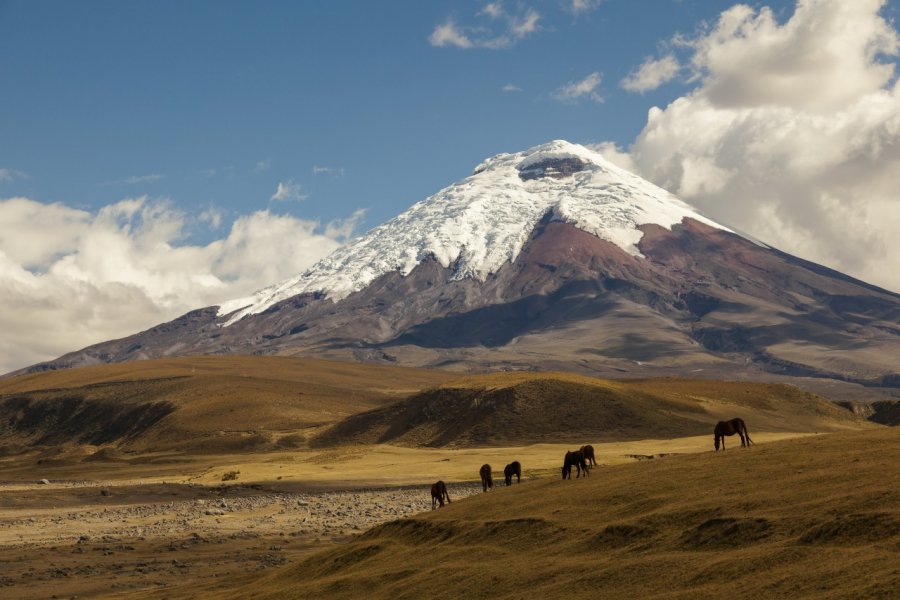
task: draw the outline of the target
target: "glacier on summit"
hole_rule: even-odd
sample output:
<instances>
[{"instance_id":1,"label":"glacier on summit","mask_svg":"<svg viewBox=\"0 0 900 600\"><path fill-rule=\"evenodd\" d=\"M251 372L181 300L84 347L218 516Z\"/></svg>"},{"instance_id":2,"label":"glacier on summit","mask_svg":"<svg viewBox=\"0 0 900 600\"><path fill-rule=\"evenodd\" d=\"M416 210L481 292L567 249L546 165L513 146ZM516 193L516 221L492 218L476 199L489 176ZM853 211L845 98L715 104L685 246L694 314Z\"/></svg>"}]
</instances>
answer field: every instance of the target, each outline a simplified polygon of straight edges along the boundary
<instances>
[{"instance_id":1,"label":"glacier on summit","mask_svg":"<svg viewBox=\"0 0 900 600\"><path fill-rule=\"evenodd\" d=\"M642 236L640 225L655 224L668 228L688 217L720 229L731 231L701 215L674 195L615 165L595 151L559 139L521 152L500 154L481 163L470 176L413 205L408 210L333 252L303 273L248 296L219 305L218 316L228 316L227 326L247 315L261 312L281 301L302 293L322 293L336 301L361 290L383 274L397 271L406 276L430 254L445 267L454 267L453 279L472 278L483 280L508 262L514 262L536 225L549 214L552 220L565 222L618 246L634 256L641 256L637 246Z\"/></svg>"}]
</instances>

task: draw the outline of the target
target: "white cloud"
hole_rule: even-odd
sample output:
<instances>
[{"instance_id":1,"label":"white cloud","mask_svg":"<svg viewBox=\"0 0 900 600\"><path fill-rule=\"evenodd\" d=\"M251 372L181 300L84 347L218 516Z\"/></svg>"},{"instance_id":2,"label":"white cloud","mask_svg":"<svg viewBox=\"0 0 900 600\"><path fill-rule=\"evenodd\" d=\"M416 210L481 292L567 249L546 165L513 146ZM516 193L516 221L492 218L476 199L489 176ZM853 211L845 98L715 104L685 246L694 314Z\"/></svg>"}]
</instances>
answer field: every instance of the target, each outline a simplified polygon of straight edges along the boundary
<instances>
[{"instance_id":1,"label":"white cloud","mask_svg":"<svg viewBox=\"0 0 900 600\"><path fill-rule=\"evenodd\" d=\"M670 81L678 74L680 67L678 60L671 54L657 60L648 57L636 71L628 75L621 83L624 90L641 93L653 90Z\"/></svg>"},{"instance_id":2,"label":"white cloud","mask_svg":"<svg viewBox=\"0 0 900 600\"><path fill-rule=\"evenodd\" d=\"M539 30L540 13L530 8L521 8L517 14L506 13L498 1L487 5L475 15L487 19L486 24L477 26L459 26L452 17L448 17L444 23L437 26L428 38L431 45L438 47L452 46L463 49L477 48L486 49L503 49L512 47L521 40ZM498 29L495 23L500 23L502 28Z\"/></svg>"},{"instance_id":3,"label":"white cloud","mask_svg":"<svg viewBox=\"0 0 900 600\"><path fill-rule=\"evenodd\" d=\"M430 45L438 47L453 46L465 49L473 47L473 43L463 31L458 27L453 19L449 18L442 24L437 26L429 37Z\"/></svg>"},{"instance_id":4,"label":"white cloud","mask_svg":"<svg viewBox=\"0 0 900 600\"><path fill-rule=\"evenodd\" d=\"M491 2L486 4L482 10L478 13L479 15L483 14L488 16L493 19L497 19L504 15L504 11L501 2Z\"/></svg>"},{"instance_id":5,"label":"white cloud","mask_svg":"<svg viewBox=\"0 0 900 600\"><path fill-rule=\"evenodd\" d=\"M780 24L767 7L756 11L742 4L723 12L717 22L695 39L681 40L695 74L696 89L663 108L651 108L646 126L628 151L639 173L685 198L712 217L731 224L779 248L889 288L900 291L900 194L900 89L894 76L899 34L880 14L882 0L808 0L799 2L790 18Z\"/></svg>"},{"instance_id":6,"label":"white cloud","mask_svg":"<svg viewBox=\"0 0 900 600\"><path fill-rule=\"evenodd\" d=\"M554 91L552 95L555 99L566 102L574 102L584 98L590 99L595 102L603 102L603 97L595 91L598 85L601 83L602 77L599 72L595 71L580 81L572 81Z\"/></svg>"},{"instance_id":7,"label":"white cloud","mask_svg":"<svg viewBox=\"0 0 900 600\"><path fill-rule=\"evenodd\" d=\"M303 191L302 186L291 179L283 182L279 182L276 191L271 197L270 199L274 201L287 201L291 200L300 201L308 197Z\"/></svg>"},{"instance_id":8,"label":"white cloud","mask_svg":"<svg viewBox=\"0 0 900 600\"><path fill-rule=\"evenodd\" d=\"M330 167L317 165L313 165L312 170L313 174L326 174L339 177L344 177L344 167Z\"/></svg>"},{"instance_id":9,"label":"white cloud","mask_svg":"<svg viewBox=\"0 0 900 600\"><path fill-rule=\"evenodd\" d=\"M511 93L519 92L521 92L524 90L522 88L513 84L506 84L500 89L504 92Z\"/></svg>"},{"instance_id":10,"label":"white cloud","mask_svg":"<svg viewBox=\"0 0 900 600\"><path fill-rule=\"evenodd\" d=\"M528 9L523 16L513 17L510 23L510 31L515 39L521 39L537 31L540 17L539 13L532 9Z\"/></svg>"},{"instance_id":11,"label":"white cloud","mask_svg":"<svg viewBox=\"0 0 900 600\"><path fill-rule=\"evenodd\" d=\"M143 183L152 183L159 180L163 179L166 175L158 174L147 174L149 175L133 176L125 179L118 183L134 184Z\"/></svg>"},{"instance_id":12,"label":"white cloud","mask_svg":"<svg viewBox=\"0 0 900 600\"><path fill-rule=\"evenodd\" d=\"M271 166L271 161L267 159L268 160L261 160L257 162L254 168L254 172L257 173L265 172L269 170Z\"/></svg>"},{"instance_id":13,"label":"white cloud","mask_svg":"<svg viewBox=\"0 0 900 600\"><path fill-rule=\"evenodd\" d=\"M7 168L0 168L0 182L5 181L13 181L17 179L27 179L29 175L19 170Z\"/></svg>"},{"instance_id":14,"label":"white cloud","mask_svg":"<svg viewBox=\"0 0 900 600\"><path fill-rule=\"evenodd\" d=\"M211 229L220 229L224 216L224 212L220 209L212 205L211 205L199 215L199 221L209 224Z\"/></svg>"},{"instance_id":15,"label":"white cloud","mask_svg":"<svg viewBox=\"0 0 900 600\"><path fill-rule=\"evenodd\" d=\"M348 218L321 226L315 222L262 210L236 219L225 236L206 245L184 244L186 224L192 219L163 202L139 198L126 199L93 213L57 204L45 204L24 198L0 200L0 364L2 373L104 340L121 337L171 319L197 307L215 305L229 299L245 296L260 288L301 272L348 240L363 214L359 210Z\"/></svg>"},{"instance_id":16,"label":"white cloud","mask_svg":"<svg viewBox=\"0 0 900 600\"><path fill-rule=\"evenodd\" d=\"M569 10L576 16L583 14L585 14L598 8L602 0L572 0L569 6Z\"/></svg>"}]
</instances>

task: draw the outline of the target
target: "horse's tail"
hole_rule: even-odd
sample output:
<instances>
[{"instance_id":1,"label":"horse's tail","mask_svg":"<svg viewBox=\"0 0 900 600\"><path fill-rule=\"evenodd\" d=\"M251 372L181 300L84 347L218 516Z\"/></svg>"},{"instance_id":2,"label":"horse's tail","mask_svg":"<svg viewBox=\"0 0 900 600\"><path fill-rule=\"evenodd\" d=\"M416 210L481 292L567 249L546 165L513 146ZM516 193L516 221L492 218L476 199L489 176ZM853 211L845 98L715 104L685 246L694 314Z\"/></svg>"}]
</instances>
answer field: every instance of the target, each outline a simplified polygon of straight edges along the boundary
<instances>
[{"instance_id":1,"label":"horse's tail","mask_svg":"<svg viewBox=\"0 0 900 600\"><path fill-rule=\"evenodd\" d=\"M749 435L749 433L745 423L744 424L742 420L742 425L744 436L746 437L747 443L748 446L753 443Z\"/></svg>"}]
</instances>

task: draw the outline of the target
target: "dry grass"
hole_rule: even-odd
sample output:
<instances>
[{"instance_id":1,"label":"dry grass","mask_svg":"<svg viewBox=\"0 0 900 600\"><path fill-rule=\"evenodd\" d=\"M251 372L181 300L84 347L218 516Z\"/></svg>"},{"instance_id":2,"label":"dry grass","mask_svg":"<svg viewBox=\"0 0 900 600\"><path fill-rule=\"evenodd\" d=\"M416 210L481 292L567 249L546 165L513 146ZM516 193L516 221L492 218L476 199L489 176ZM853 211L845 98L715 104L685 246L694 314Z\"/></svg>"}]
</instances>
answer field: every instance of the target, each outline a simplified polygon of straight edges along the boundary
<instances>
[{"instance_id":1,"label":"dry grass","mask_svg":"<svg viewBox=\"0 0 900 600\"><path fill-rule=\"evenodd\" d=\"M394 443L409 446L516 446L525 444L682 437L704 434L717 419L744 416L753 431L810 432L866 426L854 416L815 396L784 385L687 380L610 381L566 373L516 372L466 376L442 371L282 357L216 356L163 359L43 373L0 380L0 419L10 425L0 433L0 456L16 454L41 445L52 449L45 460L79 459L99 449L125 459L137 454L175 451L187 454L229 455L304 449L315 435L317 445Z\"/></svg>"},{"instance_id":2,"label":"dry grass","mask_svg":"<svg viewBox=\"0 0 900 600\"><path fill-rule=\"evenodd\" d=\"M720 453L708 452L596 469L587 479L569 481L547 478L457 502L442 510L383 525L341 547L267 575L231 591L217 590L215 598L412 598L435 597L498 598L701 598L726 594L730 598L895 598L900 585L900 430L895 429L873 431L820 435Z\"/></svg>"},{"instance_id":3,"label":"dry grass","mask_svg":"<svg viewBox=\"0 0 900 600\"><path fill-rule=\"evenodd\" d=\"M212 453L243 452L303 446L310 430L334 422L352 414L388 403L427 387L438 385L456 376L440 371L281 357L218 356L163 359L42 373L0 380L0 412L27 420L18 437L7 434L0 438L0 444L19 445L76 443L97 445L114 443L121 447L142 452L167 449ZM59 407L68 402L65 414L59 414ZM22 397L28 400L26 410L20 406ZM68 430L60 431L59 423L64 421Z\"/></svg>"},{"instance_id":4,"label":"dry grass","mask_svg":"<svg viewBox=\"0 0 900 600\"><path fill-rule=\"evenodd\" d=\"M513 446L539 442L565 442L577 445L584 440L613 441L684 437L706 434L716 421L740 416L748 422L752 431L815 432L864 427L866 423L825 399L789 386L778 384L672 379L611 381L564 373L516 373L469 376L417 394L396 403L352 416L324 431L313 440L314 445L391 443L404 446L453 447Z\"/></svg>"}]
</instances>

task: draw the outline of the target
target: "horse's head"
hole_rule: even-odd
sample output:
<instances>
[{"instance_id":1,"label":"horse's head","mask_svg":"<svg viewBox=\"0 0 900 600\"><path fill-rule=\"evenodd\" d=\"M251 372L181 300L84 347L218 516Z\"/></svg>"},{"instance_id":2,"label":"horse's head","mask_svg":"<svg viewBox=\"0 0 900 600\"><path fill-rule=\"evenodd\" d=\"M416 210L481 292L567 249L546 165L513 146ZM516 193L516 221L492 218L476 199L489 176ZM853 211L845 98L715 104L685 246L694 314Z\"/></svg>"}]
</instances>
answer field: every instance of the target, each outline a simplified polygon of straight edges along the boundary
<instances>
[{"instance_id":1,"label":"horse's head","mask_svg":"<svg viewBox=\"0 0 900 600\"><path fill-rule=\"evenodd\" d=\"M562 472L562 478L565 479L566 479L567 471L567 467L564 465L561 470Z\"/></svg>"}]
</instances>

